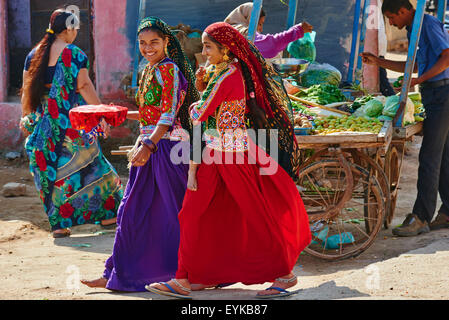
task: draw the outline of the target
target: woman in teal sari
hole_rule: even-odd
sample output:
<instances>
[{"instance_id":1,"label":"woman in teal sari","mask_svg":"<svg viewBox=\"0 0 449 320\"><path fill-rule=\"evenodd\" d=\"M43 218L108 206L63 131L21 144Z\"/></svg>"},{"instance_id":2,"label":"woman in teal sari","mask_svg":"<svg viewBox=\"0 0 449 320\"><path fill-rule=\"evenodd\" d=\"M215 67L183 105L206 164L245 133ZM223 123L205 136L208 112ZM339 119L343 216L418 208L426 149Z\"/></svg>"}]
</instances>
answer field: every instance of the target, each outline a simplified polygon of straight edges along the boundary
<instances>
[{"instance_id":1,"label":"woman in teal sari","mask_svg":"<svg viewBox=\"0 0 449 320\"><path fill-rule=\"evenodd\" d=\"M102 225L115 224L117 210L123 194L121 182L115 170L102 153L97 139L99 131L108 132L108 126L102 124L89 133L82 133L72 129L68 113L74 106L86 104L96 105L101 104L88 74L89 63L86 54L73 44L78 32L78 19L74 14L61 10L56 10L51 17L49 26L44 37L29 54L25 63L24 78L22 90L22 111L21 128L28 137L25 144L30 163L30 171L46 211L54 238L70 236L70 227L87 223L101 222ZM104 130L97 130L100 126Z\"/></svg>"}]
</instances>

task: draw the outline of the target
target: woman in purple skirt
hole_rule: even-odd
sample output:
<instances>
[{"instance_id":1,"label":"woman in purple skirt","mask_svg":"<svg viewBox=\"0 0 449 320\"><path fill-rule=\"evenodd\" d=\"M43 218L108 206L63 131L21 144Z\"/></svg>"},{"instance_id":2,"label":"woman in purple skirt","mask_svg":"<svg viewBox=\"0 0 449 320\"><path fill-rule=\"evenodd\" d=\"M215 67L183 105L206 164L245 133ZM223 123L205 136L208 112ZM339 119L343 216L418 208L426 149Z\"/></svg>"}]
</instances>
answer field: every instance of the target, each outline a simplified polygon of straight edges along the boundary
<instances>
[{"instance_id":1,"label":"woman in purple skirt","mask_svg":"<svg viewBox=\"0 0 449 320\"><path fill-rule=\"evenodd\" d=\"M194 84L195 75L178 41L164 22L154 17L148 17L141 22L138 29L139 44L141 55L149 61L143 72L136 98L139 109L138 113L130 113L128 118L140 121L140 135L133 149L129 154L130 164L130 175L123 199L118 210L116 235L112 254L105 264L105 269L102 277L93 281L81 280L82 283L90 287L100 287L112 290L133 292L146 291L144 286L149 283L168 280L174 277L178 262L179 230L178 213L181 209L186 189L189 154L181 154L182 150L190 150L189 143L182 133L191 131L188 109L191 103L200 99ZM172 161L171 155L178 159L184 159L180 165Z\"/></svg>"}]
</instances>

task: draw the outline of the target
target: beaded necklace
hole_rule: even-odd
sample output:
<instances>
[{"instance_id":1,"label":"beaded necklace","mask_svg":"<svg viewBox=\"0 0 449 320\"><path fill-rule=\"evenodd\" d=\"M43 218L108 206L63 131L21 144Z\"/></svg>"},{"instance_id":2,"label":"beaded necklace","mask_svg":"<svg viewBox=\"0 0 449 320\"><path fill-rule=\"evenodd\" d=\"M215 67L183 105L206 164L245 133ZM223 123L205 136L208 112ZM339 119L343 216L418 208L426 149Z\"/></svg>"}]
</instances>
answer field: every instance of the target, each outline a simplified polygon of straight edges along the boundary
<instances>
[{"instance_id":1,"label":"beaded necklace","mask_svg":"<svg viewBox=\"0 0 449 320\"><path fill-rule=\"evenodd\" d=\"M149 91L151 87L151 82L153 78L154 72L153 72L156 67L167 57L165 55L160 61L156 63L152 66L150 68L146 67L142 75L142 77L139 84L138 94L140 105L141 108L145 105L145 97L146 95Z\"/></svg>"},{"instance_id":2,"label":"beaded necklace","mask_svg":"<svg viewBox=\"0 0 449 320\"><path fill-rule=\"evenodd\" d=\"M215 65L211 71L207 76L207 77L211 79L204 79L208 82L207 87L202 98L203 100L207 99L215 85L216 80L220 77L233 61L225 61ZM216 116L219 111L217 108L214 115L209 116L203 125L206 130L210 128L216 129ZM218 133L209 132L210 135L218 136Z\"/></svg>"}]
</instances>

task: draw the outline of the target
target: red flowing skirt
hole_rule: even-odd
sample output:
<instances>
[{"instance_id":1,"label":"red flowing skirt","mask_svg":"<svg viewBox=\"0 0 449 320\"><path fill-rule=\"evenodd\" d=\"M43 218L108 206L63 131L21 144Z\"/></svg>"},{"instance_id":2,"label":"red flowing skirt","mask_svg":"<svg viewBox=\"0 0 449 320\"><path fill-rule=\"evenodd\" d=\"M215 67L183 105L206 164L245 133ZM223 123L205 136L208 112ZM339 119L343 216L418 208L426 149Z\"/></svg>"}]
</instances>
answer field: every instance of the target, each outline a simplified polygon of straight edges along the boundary
<instances>
[{"instance_id":1,"label":"red flowing skirt","mask_svg":"<svg viewBox=\"0 0 449 320\"><path fill-rule=\"evenodd\" d=\"M271 160L264 165L262 161L256 160L246 152L240 154L245 160L245 164L206 164L204 159L197 172L198 191L187 190L179 217L181 234L176 279L187 279L192 283L199 283L207 285L238 282L249 284L272 282L275 278L289 274L292 270L301 252L312 241L307 214L296 186L289 175L260 149L252 145L250 150L257 150ZM275 163L277 168L274 174L261 175L261 170L267 169ZM225 157L224 153L207 148L212 157L221 156Z\"/></svg>"}]
</instances>

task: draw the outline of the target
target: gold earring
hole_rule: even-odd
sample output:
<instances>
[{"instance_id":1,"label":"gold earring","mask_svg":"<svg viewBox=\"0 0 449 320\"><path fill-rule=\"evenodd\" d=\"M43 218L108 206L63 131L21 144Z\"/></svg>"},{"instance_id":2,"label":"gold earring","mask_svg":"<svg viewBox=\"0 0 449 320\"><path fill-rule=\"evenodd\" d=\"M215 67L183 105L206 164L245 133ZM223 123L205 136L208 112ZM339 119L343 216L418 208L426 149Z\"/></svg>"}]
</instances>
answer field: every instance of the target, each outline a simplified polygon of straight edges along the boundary
<instances>
[{"instance_id":1,"label":"gold earring","mask_svg":"<svg viewBox=\"0 0 449 320\"><path fill-rule=\"evenodd\" d=\"M169 56L168 49L166 45L164 48L164 52L167 57Z\"/></svg>"},{"instance_id":2,"label":"gold earring","mask_svg":"<svg viewBox=\"0 0 449 320\"><path fill-rule=\"evenodd\" d=\"M225 51L225 54L223 56L223 60L227 62L228 61L230 60L229 56L227 55L228 51Z\"/></svg>"}]
</instances>

